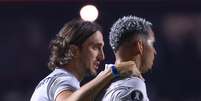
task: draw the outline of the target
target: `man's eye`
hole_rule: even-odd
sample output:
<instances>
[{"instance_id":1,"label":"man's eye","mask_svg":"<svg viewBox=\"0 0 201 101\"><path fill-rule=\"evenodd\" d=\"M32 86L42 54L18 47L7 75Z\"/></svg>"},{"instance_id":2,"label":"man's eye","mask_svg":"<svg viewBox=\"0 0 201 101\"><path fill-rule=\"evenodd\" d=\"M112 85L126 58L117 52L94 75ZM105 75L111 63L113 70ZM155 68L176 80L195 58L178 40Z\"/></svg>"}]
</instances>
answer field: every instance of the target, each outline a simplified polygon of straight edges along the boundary
<instances>
[{"instance_id":1,"label":"man's eye","mask_svg":"<svg viewBox=\"0 0 201 101\"><path fill-rule=\"evenodd\" d=\"M93 49L98 49L98 47L96 46L94 46Z\"/></svg>"}]
</instances>

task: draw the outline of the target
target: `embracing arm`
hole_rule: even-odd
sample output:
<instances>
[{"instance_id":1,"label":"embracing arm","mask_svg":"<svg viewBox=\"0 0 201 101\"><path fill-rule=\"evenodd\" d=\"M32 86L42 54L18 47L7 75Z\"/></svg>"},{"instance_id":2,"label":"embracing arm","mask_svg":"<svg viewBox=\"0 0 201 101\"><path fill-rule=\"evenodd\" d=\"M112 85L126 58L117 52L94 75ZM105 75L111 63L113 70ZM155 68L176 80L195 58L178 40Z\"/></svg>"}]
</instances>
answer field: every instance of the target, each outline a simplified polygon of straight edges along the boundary
<instances>
[{"instance_id":1,"label":"embracing arm","mask_svg":"<svg viewBox=\"0 0 201 101\"><path fill-rule=\"evenodd\" d=\"M86 84L81 87L81 88L74 92L65 90L58 94L56 98L56 101L92 101L97 94L108 84L109 84L114 77L110 68L108 68L98 74L98 76ZM134 62L129 62L131 61L127 62L126 62L120 65L117 65L117 70L119 71L120 75L124 75L131 74L134 72L137 74L140 72L138 71L133 71L132 67L133 68L136 68L136 66Z\"/></svg>"},{"instance_id":2,"label":"embracing arm","mask_svg":"<svg viewBox=\"0 0 201 101\"><path fill-rule=\"evenodd\" d=\"M84 85L78 90L74 92L66 90L62 91L56 98L56 101L91 101L96 94L105 86L109 83L110 83L113 78L112 73L110 69L107 69L103 71L98 74L98 76L86 84Z\"/></svg>"}]
</instances>

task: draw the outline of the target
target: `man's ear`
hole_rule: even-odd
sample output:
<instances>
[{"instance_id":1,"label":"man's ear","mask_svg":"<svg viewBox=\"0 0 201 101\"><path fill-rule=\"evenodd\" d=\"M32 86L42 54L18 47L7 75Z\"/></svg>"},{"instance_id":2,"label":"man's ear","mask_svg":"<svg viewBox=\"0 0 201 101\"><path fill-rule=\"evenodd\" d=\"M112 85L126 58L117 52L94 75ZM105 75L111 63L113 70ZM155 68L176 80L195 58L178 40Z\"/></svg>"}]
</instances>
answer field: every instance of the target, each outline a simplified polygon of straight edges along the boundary
<instances>
[{"instance_id":1,"label":"man's ear","mask_svg":"<svg viewBox=\"0 0 201 101\"><path fill-rule=\"evenodd\" d=\"M143 53L144 48L143 47L143 43L140 39L138 42L137 40L137 49L139 52L141 56Z\"/></svg>"},{"instance_id":2,"label":"man's ear","mask_svg":"<svg viewBox=\"0 0 201 101\"><path fill-rule=\"evenodd\" d=\"M80 52L80 48L78 46L74 45L70 45L69 48L69 52L70 50L74 57L75 57L79 56Z\"/></svg>"}]
</instances>

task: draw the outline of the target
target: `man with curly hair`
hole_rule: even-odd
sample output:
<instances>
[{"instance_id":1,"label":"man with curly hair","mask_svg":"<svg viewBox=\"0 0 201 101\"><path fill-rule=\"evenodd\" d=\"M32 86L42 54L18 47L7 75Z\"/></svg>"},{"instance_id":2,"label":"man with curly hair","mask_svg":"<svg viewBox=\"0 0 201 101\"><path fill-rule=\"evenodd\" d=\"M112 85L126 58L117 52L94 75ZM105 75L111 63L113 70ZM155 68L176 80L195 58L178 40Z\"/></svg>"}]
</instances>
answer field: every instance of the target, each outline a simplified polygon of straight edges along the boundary
<instances>
[{"instance_id":1,"label":"man with curly hair","mask_svg":"<svg viewBox=\"0 0 201 101\"><path fill-rule=\"evenodd\" d=\"M110 83L113 78L117 75L124 76L133 73L137 74L137 69L132 69L136 67L135 63L130 61L120 63L99 73L95 78L86 84L80 87L80 82L86 74L90 73L96 75L96 71L100 63L104 59L103 46L104 46L103 37L100 26L94 22L90 22L79 19L75 19L66 23L57 35L55 39L51 41L50 45L51 53L49 62L48 67L54 71L43 79L37 86L31 98L31 101L89 101L93 100L97 93L106 85Z\"/></svg>"},{"instance_id":2,"label":"man with curly hair","mask_svg":"<svg viewBox=\"0 0 201 101\"><path fill-rule=\"evenodd\" d=\"M125 17L118 19L113 25L110 32L109 37L110 44L115 54L116 60L116 64L126 61L130 60L135 61L137 67L141 73L144 73L151 69L154 60L154 56L156 53L156 51L153 45L153 44L155 40L154 34L151 27L153 25L149 22L142 18L134 16L125 16ZM117 77L113 82L102 95L102 101L149 101L147 94L146 87L144 80L142 77L143 76L133 75L128 76L130 77L124 78Z\"/></svg>"}]
</instances>

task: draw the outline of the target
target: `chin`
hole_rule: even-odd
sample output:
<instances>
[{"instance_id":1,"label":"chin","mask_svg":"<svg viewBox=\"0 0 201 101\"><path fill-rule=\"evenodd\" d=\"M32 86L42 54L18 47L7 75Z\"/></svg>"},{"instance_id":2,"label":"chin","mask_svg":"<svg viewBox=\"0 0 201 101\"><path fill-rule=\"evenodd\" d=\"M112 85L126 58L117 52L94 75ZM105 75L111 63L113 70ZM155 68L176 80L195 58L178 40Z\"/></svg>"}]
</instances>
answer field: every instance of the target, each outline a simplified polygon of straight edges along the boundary
<instances>
[{"instance_id":1,"label":"chin","mask_svg":"<svg viewBox=\"0 0 201 101\"><path fill-rule=\"evenodd\" d=\"M96 76L97 74L98 73L94 70L91 70L91 75Z\"/></svg>"}]
</instances>

